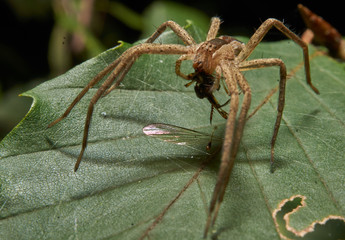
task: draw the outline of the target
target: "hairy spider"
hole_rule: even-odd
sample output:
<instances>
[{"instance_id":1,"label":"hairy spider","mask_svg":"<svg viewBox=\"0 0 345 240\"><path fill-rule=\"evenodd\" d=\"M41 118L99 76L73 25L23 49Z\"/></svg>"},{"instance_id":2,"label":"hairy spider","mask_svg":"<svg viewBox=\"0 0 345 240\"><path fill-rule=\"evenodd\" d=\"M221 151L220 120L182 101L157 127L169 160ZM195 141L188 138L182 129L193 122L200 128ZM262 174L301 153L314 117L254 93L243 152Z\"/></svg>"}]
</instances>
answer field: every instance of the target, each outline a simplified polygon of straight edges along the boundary
<instances>
[{"instance_id":1,"label":"hairy spider","mask_svg":"<svg viewBox=\"0 0 345 240\"><path fill-rule=\"evenodd\" d=\"M177 75L191 82L185 85L187 86L196 81L195 90L198 97L206 98L210 101L213 111L214 107L227 120L220 167L217 180L211 200L204 236L206 236L209 228L215 222L234 163L246 120L246 116L251 102L251 90L248 83L241 72L254 69L276 66L280 67L279 97L276 120L271 141L271 165L273 162L274 148L284 108L286 79L287 74L285 64L281 59L273 58L246 60L267 33L273 26L295 42L303 49L304 63L307 84L318 94L318 90L311 83L308 47L299 37L292 32L281 22L275 19L267 19L256 31L246 44L228 36L216 37L221 22L219 18L213 17L211 22L206 41L197 44L186 30L173 21L168 21L159 26L157 30L143 43L130 48L93 78L84 89L80 92L61 117L52 122L48 127L51 127L66 117L83 96L99 81L109 74L90 101L88 108L85 124L81 151L75 165L74 171L77 171L87 145L88 133L94 106L99 99L118 87L135 62L141 55L148 54L181 55L176 62L175 70ZM225 79L227 90L230 97L230 107L229 114L223 110L213 95L214 91L219 89L221 76ZM152 43L164 32L167 27L171 28L174 33L183 41L185 45L175 44L164 44ZM183 74L179 69L183 60L192 60L195 72L187 75ZM241 89L243 96L242 106L238 118L239 100L239 89Z\"/></svg>"}]
</instances>

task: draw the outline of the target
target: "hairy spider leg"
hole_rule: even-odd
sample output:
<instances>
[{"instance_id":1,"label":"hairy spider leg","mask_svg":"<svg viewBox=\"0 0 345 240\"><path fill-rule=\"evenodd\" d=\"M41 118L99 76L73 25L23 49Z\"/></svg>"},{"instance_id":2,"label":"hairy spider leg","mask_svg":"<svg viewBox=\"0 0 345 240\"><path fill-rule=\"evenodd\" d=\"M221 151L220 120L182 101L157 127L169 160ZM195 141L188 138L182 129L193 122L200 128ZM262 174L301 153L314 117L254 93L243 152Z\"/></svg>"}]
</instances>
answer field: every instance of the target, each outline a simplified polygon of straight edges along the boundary
<instances>
[{"instance_id":1,"label":"hairy spider leg","mask_svg":"<svg viewBox=\"0 0 345 240\"><path fill-rule=\"evenodd\" d=\"M284 63L281 59L275 58L268 58L266 59L258 59L247 61L241 63L240 66L241 71L257 69L266 67L277 66L280 68L280 72L279 93L278 99L277 114L276 121L274 127L273 135L271 139L271 157L270 161L271 165L271 171L273 171L272 166L273 166L274 158L274 148L277 136L279 130L283 112L285 103L285 94L287 75L286 67Z\"/></svg>"},{"instance_id":2,"label":"hairy spider leg","mask_svg":"<svg viewBox=\"0 0 345 240\"><path fill-rule=\"evenodd\" d=\"M211 20L211 22L208 33L206 39L206 41L208 41L216 38L218 33L221 22L221 20L217 17L213 17Z\"/></svg>"},{"instance_id":3,"label":"hairy spider leg","mask_svg":"<svg viewBox=\"0 0 345 240\"><path fill-rule=\"evenodd\" d=\"M139 57L143 54L186 54L190 50L186 46L173 44L165 45L149 43L143 43L127 50L123 55L124 56L119 63L112 72L107 78L94 95L90 101L85 122L83 139L82 143L82 147L78 158L75 165L74 171L77 171L87 145L88 133L92 115L95 103L97 102L120 74L124 71L128 71L128 67L127 69L126 66L128 62L133 62ZM114 84L114 89L119 86L124 77L118 79Z\"/></svg>"},{"instance_id":4,"label":"hairy spider leg","mask_svg":"<svg viewBox=\"0 0 345 240\"><path fill-rule=\"evenodd\" d=\"M243 93L243 99L241 109L235 128L234 137L233 135L234 141L232 147L231 153L229 152L231 154L229 158L229 166L224 171L224 178L223 183L218 195L218 199L215 206L214 213L212 221L213 226L216 221L220 206L223 200L225 193L226 188L229 182L229 180L232 170L235 161L239 146L243 133L244 128L246 121L246 116L249 110L251 103L251 90L249 84L240 71L236 71L234 75L239 86Z\"/></svg>"},{"instance_id":5,"label":"hairy spider leg","mask_svg":"<svg viewBox=\"0 0 345 240\"><path fill-rule=\"evenodd\" d=\"M312 84L310 70L310 65L309 56L308 45L295 34L285 26L282 22L274 18L270 18L263 22L253 35L238 56L239 63L247 59L256 47L262 40L267 33L273 26L285 35L296 43L302 48L304 59L304 64L307 84L310 86L315 93L319 94L319 90Z\"/></svg>"},{"instance_id":6,"label":"hairy spider leg","mask_svg":"<svg viewBox=\"0 0 345 240\"><path fill-rule=\"evenodd\" d=\"M244 95L241 111L237 122L235 135L234 136L235 141L233 143L231 152L229 152L225 154L231 154L229 158L229 166L224 171L224 173L219 172L219 178L217 179L222 179L222 184L219 191L216 196L212 199L214 203L214 209L212 223L211 221L211 216L208 224L213 225L217 217L221 203L223 199L225 192L237 153L241 137L242 137L244 126L247 119L246 118L250 105L251 101L251 91L248 83L244 77L241 72L236 72L237 80L238 84L243 91ZM271 145L271 150L272 152L274 148L274 144L279 128L281 119L284 106L285 95L286 77L286 69L285 65L282 60L273 58L271 59L258 59L245 62L240 64L240 71L243 64L244 70L249 70L267 67L276 66L280 66L280 81L279 96L278 115L276 120L274 134L272 138ZM273 152L271 153L271 167L273 163ZM224 174L222 178L220 175Z\"/></svg>"},{"instance_id":7,"label":"hairy spider leg","mask_svg":"<svg viewBox=\"0 0 345 240\"><path fill-rule=\"evenodd\" d=\"M120 75L118 77L118 81L122 81L123 79L129 71L136 60L137 59L131 59L133 60L129 60L129 61L125 67L124 68ZM102 97L105 97L107 95L117 87L117 86L118 85L114 84L110 86L104 93Z\"/></svg>"},{"instance_id":8,"label":"hairy spider leg","mask_svg":"<svg viewBox=\"0 0 345 240\"><path fill-rule=\"evenodd\" d=\"M113 68L117 66L120 60L121 59L118 59L116 60L110 64L99 73L88 83L86 87L83 88L83 89L77 96L73 101L62 115L58 118L52 122L47 126L49 128L53 126L68 116L70 112L74 107L89 90L91 88L106 76Z\"/></svg>"},{"instance_id":9,"label":"hairy spider leg","mask_svg":"<svg viewBox=\"0 0 345 240\"><path fill-rule=\"evenodd\" d=\"M224 186L225 182L224 182L227 172L231 172L233 165L234 160L231 156L234 137L235 131L235 125L239 102L239 92L237 87L236 74L236 68L232 62L225 62L223 59L220 64L221 64L222 69L228 89L230 93L230 109L227 121L222 153L221 162L218 175L217 181L214 189L209 208L209 211L206 224L204 231L204 237L207 237L208 230L211 225L212 218L217 201L218 202L221 189L225 189Z\"/></svg>"},{"instance_id":10,"label":"hairy spider leg","mask_svg":"<svg viewBox=\"0 0 345 240\"><path fill-rule=\"evenodd\" d=\"M243 92L244 94L241 110L236 126L229 126L233 122L229 119L227 125L221 163L216 186L212 198L210 205L209 214L205 229L205 235L206 235L209 227L214 224L218 214L232 170L237 153L240 141L242 136L247 114L251 103L251 91L248 83L245 79L242 73L232 66L228 64L233 74L231 78L228 76L231 76L226 66L222 68L223 72L226 77L226 83L230 82L230 79L234 78ZM278 107L278 115L276 121L274 133L271 144L271 150L274 150L274 144L280 124L284 103L286 80L286 68L284 63L279 59L257 59L249 61L240 64L240 70L249 70L267 67L276 66L280 66L280 90L279 95L280 103ZM236 92L235 95L231 94L230 105L231 111L239 109L232 107L231 102L234 95L237 99L238 97ZM228 139L227 137L231 132L234 127L236 129ZM271 161L273 161L273 152L271 152ZM230 86L228 83L229 89L231 93Z\"/></svg>"},{"instance_id":11,"label":"hairy spider leg","mask_svg":"<svg viewBox=\"0 0 345 240\"><path fill-rule=\"evenodd\" d=\"M186 80L191 81L191 82L186 84L185 86L187 87L191 85L194 81L189 78L188 76L181 72L181 65L183 61L188 60L193 60L194 56L194 54L186 54L181 56L177 59L177 60L175 64L175 71L176 75L177 75L182 78Z\"/></svg>"},{"instance_id":12,"label":"hairy spider leg","mask_svg":"<svg viewBox=\"0 0 345 240\"><path fill-rule=\"evenodd\" d=\"M278 111L275 125L273 135L271 141L271 171L273 170L272 166L274 159L274 147L279 129L283 111L285 98L286 73L286 68L284 64L281 60L277 59L273 60L268 60L265 64L266 59L263 60L257 59L257 63L255 65L255 59L244 63L244 60L248 58L253 51L267 33L273 26L285 35L296 43L302 48L304 59L304 64L307 84L310 86L315 93L319 94L318 89L311 83L310 65L308 47L308 45L304 42L295 34L286 27L283 23L276 19L270 18L265 21L256 31L245 46L243 50L239 53L238 58L241 63L241 70L243 71L253 69L260 67L260 63L263 67L268 66L274 61L276 66L280 66L281 72L280 70L281 78L279 88L278 107L277 111ZM253 66L247 69L246 68L246 64L252 64ZM282 74L285 74L285 78L282 78Z\"/></svg>"},{"instance_id":13,"label":"hairy spider leg","mask_svg":"<svg viewBox=\"0 0 345 240\"><path fill-rule=\"evenodd\" d=\"M93 110L93 105L97 102L99 98L106 95L116 88L120 83L128 72L135 61L141 54L150 54L150 52L144 50L140 53L136 52L138 56L130 58L126 58L128 64L120 64L122 67L118 67L119 63L123 63L124 59L124 53L116 60L110 64L92 79L84 89L80 92L67 109L60 117L48 125L48 129L68 116L70 112L74 107L89 90L91 88L101 80L108 74L112 72L98 90L95 94L90 102L84 128L84 132L82 148L75 166L74 171L77 171L87 144L88 132ZM138 50L138 46L143 47L148 47L151 51L151 47L157 51L151 54L185 54L189 52L189 49L181 45L160 45L162 44L144 45L146 44L150 44L162 34L167 27L170 27L175 34L187 45L195 44L194 39L190 36L186 30L173 21L167 21L160 26L146 41L146 43L135 46L134 49ZM133 48L129 48L125 53L133 52ZM177 50L179 46L184 47L183 51ZM117 81L111 86L116 77Z\"/></svg>"},{"instance_id":14,"label":"hairy spider leg","mask_svg":"<svg viewBox=\"0 0 345 240\"><path fill-rule=\"evenodd\" d=\"M172 21L167 21L160 25L156 30L145 42L146 43L153 43L166 29L168 27L188 46L188 45L192 45L196 44L195 41L183 27ZM119 78L124 78L128 72L131 68L135 61L134 59L133 61L129 62L123 72ZM104 96L108 94L116 88L117 87L113 85L105 92Z\"/></svg>"},{"instance_id":15,"label":"hairy spider leg","mask_svg":"<svg viewBox=\"0 0 345 240\"><path fill-rule=\"evenodd\" d=\"M165 30L168 26L186 45L195 45L196 43L195 41L185 29L173 21L166 21L158 27L154 33L146 40L146 43L153 43Z\"/></svg>"},{"instance_id":16,"label":"hairy spider leg","mask_svg":"<svg viewBox=\"0 0 345 240\"><path fill-rule=\"evenodd\" d=\"M223 149L220 169L218 175L217 182L212 196L207 220L204 232L204 237L206 237L210 226L214 224L221 205L233 166L246 120L246 116L250 106L251 98L251 93L249 85L243 76L236 67L234 67L232 62L226 62L222 61L221 67L230 93L230 112L228 118ZM254 34L244 48L238 55L239 69L243 71L272 66L280 66L279 101L277 111L278 111L271 143L271 167L274 159L274 146L279 129L285 101L286 71L286 67L282 60L278 59L261 59L245 61L269 30L274 26L283 33L301 46L303 50L307 83L316 93L320 92L311 84L308 49L307 45L303 42L282 23L275 19L269 19L264 22ZM238 109L238 90L236 87L236 82L244 93L244 97L239 118L236 125L236 116Z\"/></svg>"}]
</instances>

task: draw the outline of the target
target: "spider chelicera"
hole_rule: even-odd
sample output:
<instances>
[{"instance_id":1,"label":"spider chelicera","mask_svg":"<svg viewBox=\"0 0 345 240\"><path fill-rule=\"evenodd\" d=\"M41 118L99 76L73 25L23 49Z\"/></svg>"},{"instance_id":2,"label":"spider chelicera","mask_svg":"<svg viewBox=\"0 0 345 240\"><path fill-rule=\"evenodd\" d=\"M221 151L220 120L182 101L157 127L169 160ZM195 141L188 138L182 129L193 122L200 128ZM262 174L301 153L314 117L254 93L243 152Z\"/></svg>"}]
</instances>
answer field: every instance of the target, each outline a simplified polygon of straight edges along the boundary
<instances>
[{"instance_id":1,"label":"spider chelicera","mask_svg":"<svg viewBox=\"0 0 345 240\"><path fill-rule=\"evenodd\" d=\"M74 171L77 171L87 145L88 133L94 106L99 99L118 87L135 62L141 55L146 54L181 55L176 62L175 69L177 75L190 81L186 86L196 83L195 88L196 95L200 98L207 98L211 104L212 110L216 109L222 117L227 119L220 166L217 180L210 203L208 216L204 232L205 237L209 228L215 222L234 163L246 120L246 116L251 103L251 88L241 72L261 68L276 66L280 68L279 96L276 121L271 142L271 165L274 158L274 148L284 108L286 80L287 74L284 62L278 58L271 58L246 60L272 27L276 28L300 46L303 50L305 71L307 83L316 93L320 93L311 83L308 47L299 37L292 32L279 20L270 18L263 22L246 44L239 41L229 36L217 36L221 20L215 16L211 21L210 27L205 41L197 44L186 30L173 21L168 21L159 26L157 30L143 43L130 48L93 78L74 100L61 117L52 122L48 127L51 127L66 117L73 108L88 91L92 87L108 75L90 101L86 118L81 151L75 165ZM228 112L224 111L213 95L214 91L220 89L220 77L224 78L229 97L230 108ZM164 32L168 26L186 45L174 44L162 44L153 42ZM192 59L195 72L187 75L180 71L181 62ZM243 95L242 104L238 118L239 102L239 96L240 90Z\"/></svg>"}]
</instances>

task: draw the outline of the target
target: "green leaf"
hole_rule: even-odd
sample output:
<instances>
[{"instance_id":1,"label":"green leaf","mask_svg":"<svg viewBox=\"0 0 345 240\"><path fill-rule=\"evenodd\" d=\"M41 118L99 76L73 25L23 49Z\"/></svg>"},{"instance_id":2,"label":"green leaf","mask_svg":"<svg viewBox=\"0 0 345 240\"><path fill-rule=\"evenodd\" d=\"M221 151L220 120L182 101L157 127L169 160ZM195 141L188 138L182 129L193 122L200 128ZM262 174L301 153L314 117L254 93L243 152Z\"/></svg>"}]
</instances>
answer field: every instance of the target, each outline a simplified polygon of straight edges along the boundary
<instances>
[{"instance_id":1,"label":"green leaf","mask_svg":"<svg viewBox=\"0 0 345 240\"><path fill-rule=\"evenodd\" d=\"M115 59L132 44L122 43L62 75L23 94L33 98L33 105L25 118L0 144L0 239L137 239L148 230L149 239L201 239L206 219L207 209L217 176L220 155L206 152L205 146L180 146L143 135L142 128L148 124L159 122L211 133L214 126L218 126L216 135L222 135L225 121L215 113L212 126L209 125L210 106L206 99L201 100L196 97L192 87L184 88L186 81L176 76L174 69L177 56L142 56L133 66L120 88L112 92L97 103L92 120L88 146L78 172L74 173L73 168L80 150L85 116L90 99L99 86L94 87L75 107L67 118L48 130L47 125L63 113L69 104L93 76ZM237 159L217 221L209 236L220 239L280 239L273 214L279 203L295 195L305 196L306 205L290 216L289 225L298 230L305 229L315 221L320 221L330 215L345 216L344 140L345 132L344 82L345 76L344 65L326 56L314 56L311 61L312 77L321 94L316 96L305 83L304 69L297 68L302 60L302 50L291 41L261 43L253 53L252 58L278 57L284 60L289 70L298 69L288 82L284 116L275 149L275 171L272 175L269 170L270 140L276 115L277 95L247 122ZM244 72L253 92L252 111L278 83L279 71L275 67ZM182 43L171 32L167 32L158 40L163 43L172 42ZM188 30L198 42L204 39L204 34L191 25ZM228 99L223 89L216 96L222 103ZM192 71L190 64L185 62L182 70L187 73Z\"/></svg>"}]
</instances>

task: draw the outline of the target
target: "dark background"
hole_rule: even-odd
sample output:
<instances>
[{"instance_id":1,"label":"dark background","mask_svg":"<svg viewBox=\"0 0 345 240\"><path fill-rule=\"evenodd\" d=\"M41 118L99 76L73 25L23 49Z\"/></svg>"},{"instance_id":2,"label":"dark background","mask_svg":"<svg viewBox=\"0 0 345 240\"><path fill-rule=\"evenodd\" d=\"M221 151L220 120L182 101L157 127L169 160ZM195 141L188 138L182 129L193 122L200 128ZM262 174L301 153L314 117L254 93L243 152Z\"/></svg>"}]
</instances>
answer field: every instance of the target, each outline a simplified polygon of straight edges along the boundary
<instances>
[{"instance_id":1,"label":"dark background","mask_svg":"<svg viewBox=\"0 0 345 240\"><path fill-rule=\"evenodd\" d=\"M12 100L20 93L44 81L52 78L59 73L53 72L48 62L47 57L51 41L52 30L56 22L56 14L53 10L53 5L62 0L51 1L33 0L22 1L18 0L12 1L0 1L0 22L1 26L0 51L0 68L1 72L0 83L0 139L23 117L31 103L32 99ZM269 17L273 17L283 21L295 33L300 34L306 29L297 9L297 4L301 3L325 19L338 29L341 34L345 33L344 19L343 18L345 9L339 0L337 5L329 1L277 1L273 2L255 1L187 1L174 1L204 12L208 17L219 16L224 22L221 27L223 34L234 35L251 35L260 24ZM134 43L140 37L141 32L128 27L122 21L104 13L102 17L103 23L102 27L96 35L103 41L105 48L111 48L119 39ZM117 1L139 14L143 12L153 1ZM67 67L68 69L90 57L81 52L79 57L75 55ZM272 31L264 40L275 40L286 39L279 31ZM113 30L117 35L108 34L106 39L103 35ZM62 45L68 39L61 38ZM186 12L186 20L188 17L188 12ZM15 114L9 111L14 110Z\"/></svg>"}]
</instances>

